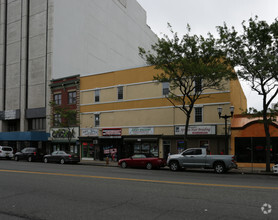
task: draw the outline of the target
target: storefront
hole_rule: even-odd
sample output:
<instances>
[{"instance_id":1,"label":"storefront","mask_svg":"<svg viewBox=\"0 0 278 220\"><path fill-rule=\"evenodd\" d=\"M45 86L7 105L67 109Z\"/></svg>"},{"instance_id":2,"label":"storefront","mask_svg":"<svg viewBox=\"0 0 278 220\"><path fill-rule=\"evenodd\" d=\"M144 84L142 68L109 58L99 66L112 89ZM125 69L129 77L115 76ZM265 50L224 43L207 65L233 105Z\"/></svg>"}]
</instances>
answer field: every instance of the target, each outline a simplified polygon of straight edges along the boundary
<instances>
[{"instance_id":1,"label":"storefront","mask_svg":"<svg viewBox=\"0 0 278 220\"><path fill-rule=\"evenodd\" d=\"M85 129L81 129L81 136L79 137L81 144L81 156L83 160L104 160L109 157L109 160L117 161L119 158L119 154L121 154L122 144L122 135L121 137L122 130L119 128L109 128L100 130L96 128L83 128ZM99 135L100 131L102 135Z\"/></svg>"},{"instance_id":2,"label":"storefront","mask_svg":"<svg viewBox=\"0 0 278 220\"><path fill-rule=\"evenodd\" d=\"M43 132L1 132L0 135L0 145L6 146L10 146L14 149L14 153L15 152L19 151L26 147L33 147L41 149L43 153L47 152L47 150L49 143L48 144L49 133Z\"/></svg>"},{"instance_id":3,"label":"storefront","mask_svg":"<svg viewBox=\"0 0 278 220\"><path fill-rule=\"evenodd\" d=\"M192 126L188 126L188 148L207 148L211 154L223 154L224 150L225 142L225 136L223 135L217 135L217 126L215 125L196 125ZM171 148L171 153L181 153L184 149L184 138L185 126L175 126L175 141L173 144L177 147Z\"/></svg>"},{"instance_id":4,"label":"storefront","mask_svg":"<svg viewBox=\"0 0 278 220\"><path fill-rule=\"evenodd\" d=\"M51 128L50 132L50 136L49 141L51 141L51 148L48 153L59 150L64 151L68 153L79 155L80 155L79 148L79 142L78 138L79 134L79 127L72 127L68 128Z\"/></svg>"},{"instance_id":5,"label":"storefront","mask_svg":"<svg viewBox=\"0 0 278 220\"><path fill-rule=\"evenodd\" d=\"M238 163L242 163L241 166L255 166L264 167L266 162L266 141L264 127L263 123L255 118L248 118L244 116L238 115L234 117L232 123L232 134L231 141L232 151L235 155ZM270 151L270 162L274 163L278 162L278 126L276 123L272 123L269 127L271 138L270 137L271 142Z\"/></svg>"}]
</instances>

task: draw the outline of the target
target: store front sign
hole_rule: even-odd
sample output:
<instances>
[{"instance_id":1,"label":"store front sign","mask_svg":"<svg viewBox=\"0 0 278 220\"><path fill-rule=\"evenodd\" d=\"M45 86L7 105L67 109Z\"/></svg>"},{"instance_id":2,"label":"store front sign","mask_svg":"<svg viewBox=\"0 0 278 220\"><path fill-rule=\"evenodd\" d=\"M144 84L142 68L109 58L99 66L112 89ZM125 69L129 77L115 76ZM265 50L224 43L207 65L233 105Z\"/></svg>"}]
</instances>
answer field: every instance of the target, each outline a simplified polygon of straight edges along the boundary
<instances>
[{"instance_id":1,"label":"store front sign","mask_svg":"<svg viewBox=\"0 0 278 220\"><path fill-rule=\"evenodd\" d=\"M154 128L146 127L141 127L139 128L129 128L129 135L149 135L154 134Z\"/></svg>"},{"instance_id":2,"label":"store front sign","mask_svg":"<svg viewBox=\"0 0 278 220\"><path fill-rule=\"evenodd\" d=\"M205 126L199 125L201 126L189 126L188 129L188 135L215 135L216 133L216 126ZM175 135L183 135L185 132L185 126L175 126Z\"/></svg>"},{"instance_id":3,"label":"store front sign","mask_svg":"<svg viewBox=\"0 0 278 220\"><path fill-rule=\"evenodd\" d=\"M51 138L56 139L63 139L74 138L78 138L79 134L79 128L77 127L72 127L68 128L53 128L50 130L50 134Z\"/></svg>"},{"instance_id":4,"label":"store front sign","mask_svg":"<svg viewBox=\"0 0 278 220\"><path fill-rule=\"evenodd\" d=\"M122 129L118 128L113 128L109 129L102 129L102 135L105 136L121 136L122 132Z\"/></svg>"},{"instance_id":5,"label":"store front sign","mask_svg":"<svg viewBox=\"0 0 278 220\"><path fill-rule=\"evenodd\" d=\"M95 128L81 128L81 136L98 136L98 132L99 130Z\"/></svg>"}]
</instances>

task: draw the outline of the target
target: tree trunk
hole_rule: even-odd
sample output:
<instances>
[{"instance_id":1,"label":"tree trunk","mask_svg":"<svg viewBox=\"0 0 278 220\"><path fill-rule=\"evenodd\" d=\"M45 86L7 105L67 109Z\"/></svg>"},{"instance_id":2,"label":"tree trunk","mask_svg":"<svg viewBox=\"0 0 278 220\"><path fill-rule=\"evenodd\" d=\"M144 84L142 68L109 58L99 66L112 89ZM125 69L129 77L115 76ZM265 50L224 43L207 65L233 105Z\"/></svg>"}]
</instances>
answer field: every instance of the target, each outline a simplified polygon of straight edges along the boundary
<instances>
[{"instance_id":1,"label":"tree trunk","mask_svg":"<svg viewBox=\"0 0 278 220\"><path fill-rule=\"evenodd\" d=\"M270 139L269 124L266 117L265 119L264 117L264 127L266 138L266 172L270 172L270 151L271 143Z\"/></svg>"},{"instance_id":2,"label":"tree trunk","mask_svg":"<svg viewBox=\"0 0 278 220\"><path fill-rule=\"evenodd\" d=\"M188 147L188 130L190 118L192 110L192 108L187 112L186 117L185 129L184 138L184 149L187 149Z\"/></svg>"}]
</instances>

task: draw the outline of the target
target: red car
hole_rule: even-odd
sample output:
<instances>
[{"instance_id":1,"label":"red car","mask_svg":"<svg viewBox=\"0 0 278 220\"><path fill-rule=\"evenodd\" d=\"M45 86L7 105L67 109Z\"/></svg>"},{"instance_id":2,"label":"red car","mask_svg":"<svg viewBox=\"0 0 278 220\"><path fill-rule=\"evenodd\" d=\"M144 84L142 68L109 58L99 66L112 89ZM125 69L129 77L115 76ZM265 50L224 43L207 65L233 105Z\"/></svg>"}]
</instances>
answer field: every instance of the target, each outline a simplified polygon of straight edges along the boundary
<instances>
[{"instance_id":1,"label":"red car","mask_svg":"<svg viewBox=\"0 0 278 220\"><path fill-rule=\"evenodd\" d=\"M165 159L154 157L153 155L141 154L136 154L128 158L122 159L118 161L118 165L122 167L123 168L129 167L140 168L145 168L150 170L150 169L154 168L158 168L166 166L166 162L167 163Z\"/></svg>"}]
</instances>

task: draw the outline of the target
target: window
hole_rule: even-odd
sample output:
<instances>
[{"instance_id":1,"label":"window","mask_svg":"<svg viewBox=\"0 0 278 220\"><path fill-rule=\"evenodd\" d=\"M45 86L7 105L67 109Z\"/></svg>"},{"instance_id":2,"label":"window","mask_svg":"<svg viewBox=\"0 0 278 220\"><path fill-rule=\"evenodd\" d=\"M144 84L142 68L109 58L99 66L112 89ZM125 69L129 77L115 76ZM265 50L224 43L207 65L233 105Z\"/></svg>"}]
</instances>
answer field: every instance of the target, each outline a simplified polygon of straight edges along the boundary
<instances>
[{"instance_id":1,"label":"window","mask_svg":"<svg viewBox=\"0 0 278 220\"><path fill-rule=\"evenodd\" d=\"M123 98L123 86L119 86L118 89L118 100L122 100Z\"/></svg>"},{"instance_id":2,"label":"window","mask_svg":"<svg viewBox=\"0 0 278 220\"><path fill-rule=\"evenodd\" d=\"M54 126L59 126L61 123L61 115L57 114L55 114L54 117Z\"/></svg>"},{"instance_id":3,"label":"window","mask_svg":"<svg viewBox=\"0 0 278 220\"><path fill-rule=\"evenodd\" d=\"M96 90L95 91L95 102L99 102L100 100L100 90L98 89Z\"/></svg>"},{"instance_id":4,"label":"window","mask_svg":"<svg viewBox=\"0 0 278 220\"><path fill-rule=\"evenodd\" d=\"M189 149L191 150L187 150L183 152L184 157L186 155L202 155L202 150L200 149Z\"/></svg>"},{"instance_id":5,"label":"window","mask_svg":"<svg viewBox=\"0 0 278 220\"><path fill-rule=\"evenodd\" d=\"M202 107L196 107L195 110L195 122L202 122Z\"/></svg>"},{"instance_id":6,"label":"window","mask_svg":"<svg viewBox=\"0 0 278 220\"><path fill-rule=\"evenodd\" d=\"M56 105L61 105L61 94L54 94L54 101Z\"/></svg>"},{"instance_id":7,"label":"window","mask_svg":"<svg viewBox=\"0 0 278 220\"><path fill-rule=\"evenodd\" d=\"M99 114L95 114L95 127L99 127L100 123L100 115Z\"/></svg>"},{"instance_id":8,"label":"window","mask_svg":"<svg viewBox=\"0 0 278 220\"><path fill-rule=\"evenodd\" d=\"M195 81L195 93L200 93L202 90L202 79L200 78L196 78Z\"/></svg>"},{"instance_id":9,"label":"window","mask_svg":"<svg viewBox=\"0 0 278 220\"><path fill-rule=\"evenodd\" d=\"M69 92L68 95L68 104L76 104L76 91L71 91L73 92Z\"/></svg>"},{"instance_id":10,"label":"window","mask_svg":"<svg viewBox=\"0 0 278 220\"><path fill-rule=\"evenodd\" d=\"M166 96L169 95L169 82L163 82L162 85L162 95Z\"/></svg>"},{"instance_id":11,"label":"window","mask_svg":"<svg viewBox=\"0 0 278 220\"><path fill-rule=\"evenodd\" d=\"M28 122L28 130L45 130L46 128L46 119L44 118L32 118L34 119L29 119Z\"/></svg>"}]
</instances>

